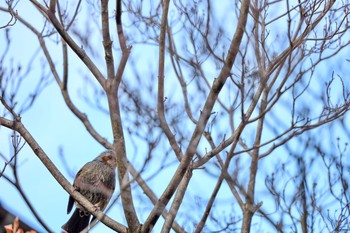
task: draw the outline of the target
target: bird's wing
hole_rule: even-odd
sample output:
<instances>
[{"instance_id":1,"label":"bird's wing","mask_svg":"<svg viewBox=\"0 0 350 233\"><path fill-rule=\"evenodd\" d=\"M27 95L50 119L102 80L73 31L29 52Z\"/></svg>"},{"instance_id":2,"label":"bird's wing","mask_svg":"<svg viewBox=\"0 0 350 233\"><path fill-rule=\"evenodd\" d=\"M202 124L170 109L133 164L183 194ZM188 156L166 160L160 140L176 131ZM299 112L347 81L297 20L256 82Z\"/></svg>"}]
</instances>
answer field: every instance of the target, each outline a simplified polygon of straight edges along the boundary
<instances>
[{"instance_id":1,"label":"bird's wing","mask_svg":"<svg viewBox=\"0 0 350 233\"><path fill-rule=\"evenodd\" d=\"M69 196L69 199L67 209L67 213L68 215L71 211L73 207L74 203L74 198L71 196Z\"/></svg>"}]
</instances>

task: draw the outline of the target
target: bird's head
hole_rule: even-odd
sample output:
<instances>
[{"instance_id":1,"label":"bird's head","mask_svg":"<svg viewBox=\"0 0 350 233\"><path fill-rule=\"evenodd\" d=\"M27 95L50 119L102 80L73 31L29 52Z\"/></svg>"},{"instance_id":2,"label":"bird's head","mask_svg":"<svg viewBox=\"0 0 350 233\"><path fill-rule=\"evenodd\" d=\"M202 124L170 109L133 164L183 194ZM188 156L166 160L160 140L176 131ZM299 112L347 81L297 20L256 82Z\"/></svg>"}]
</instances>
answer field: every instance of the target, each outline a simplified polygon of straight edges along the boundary
<instances>
[{"instance_id":1,"label":"bird's head","mask_svg":"<svg viewBox=\"0 0 350 233\"><path fill-rule=\"evenodd\" d=\"M114 151L112 150L107 150L99 155L95 160L96 160L105 164L109 166L114 169L117 167L116 155Z\"/></svg>"}]
</instances>

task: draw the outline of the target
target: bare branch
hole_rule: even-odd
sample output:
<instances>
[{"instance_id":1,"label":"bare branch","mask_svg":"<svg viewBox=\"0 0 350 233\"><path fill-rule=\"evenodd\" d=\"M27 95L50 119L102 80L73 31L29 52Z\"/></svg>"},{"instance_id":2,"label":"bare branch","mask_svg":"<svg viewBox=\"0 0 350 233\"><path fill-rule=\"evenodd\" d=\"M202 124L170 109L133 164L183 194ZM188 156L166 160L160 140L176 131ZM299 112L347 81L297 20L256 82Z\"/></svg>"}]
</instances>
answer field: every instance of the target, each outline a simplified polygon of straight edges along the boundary
<instances>
[{"instance_id":1,"label":"bare branch","mask_svg":"<svg viewBox=\"0 0 350 233\"><path fill-rule=\"evenodd\" d=\"M204 130L206 124L211 114L212 109L221 90L229 74L236 56L238 52L241 41L244 33L249 7L249 0L245 0L247 1L242 1L240 17L238 23L238 27L234 35L228 52L228 56L226 57L225 64L220 73L218 77L215 81L206 100L203 110L196 126L185 154L173 178L155 206L150 215L143 226L143 232L148 232L151 228L157 221L160 214L165 207L168 202L175 191L188 167L195 153L202 134ZM159 104L159 98L158 101Z\"/></svg>"},{"instance_id":2,"label":"bare branch","mask_svg":"<svg viewBox=\"0 0 350 233\"><path fill-rule=\"evenodd\" d=\"M70 47L82 61L95 77L100 84L101 86L105 87L105 81L106 81L104 76L95 64L85 52L84 49L77 45L76 43L70 36L65 29L60 23L56 17L55 14L55 10L51 8L47 9L38 2L35 0L31 0L31 1L39 10L45 17L49 19L57 31ZM55 1L53 0L49 2L51 3L50 7L54 7Z\"/></svg>"}]
</instances>

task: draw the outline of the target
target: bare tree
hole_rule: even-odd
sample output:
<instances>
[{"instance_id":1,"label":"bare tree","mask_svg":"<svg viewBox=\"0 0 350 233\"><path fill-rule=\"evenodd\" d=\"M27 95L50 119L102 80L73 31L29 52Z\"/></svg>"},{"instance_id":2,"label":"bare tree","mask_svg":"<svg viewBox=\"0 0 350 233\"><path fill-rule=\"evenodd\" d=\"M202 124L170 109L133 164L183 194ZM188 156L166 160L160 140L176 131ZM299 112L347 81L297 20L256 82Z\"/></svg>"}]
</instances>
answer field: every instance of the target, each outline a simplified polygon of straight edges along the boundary
<instances>
[{"instance_id":1,"label":"bare tree","mask_svg":"<svg viewBox=\"0 0 350 233\"><path fill-rule=\"evenodd\" d=\"M0 66L1 115L0 124L12 137L13 149L9 155L0 151L5 164L0 176L15 186L46 232L53 232L23 191L17 174L20 149L27 144L60 185L99 220L117 232L150 232L154 229L179 232L248 232L267 229L297 232L341 231L348 229L349 203L348 185L349 165L346 158L349 125L343 118L350 108L350 97L345 76L348 72L349 59L343 56L349 52L349 4L345 1L325 0L311 1L248 1L123 1L42 1L30 0L30 6L41 23L20 11L22 2L6 1L0 8L1 14L10 18L2 26L5 40ZM119 186L121 205L125 219L109 218L76 192L63 174L64 169L51 161L23 120L53 79L58 87L68 109L86 129L80 133L87 134L105 148L114 149L117 153ZM39 49L24 63L11 54L10 49L14 47L12 34L23 27L36 37ZM37 84L31 93L23 89L26 78ZM112 133L103 131L96 114L108 123ZM42 72L41 78L31 77L34 69ZM72 87L72 82L80 83L78 88ZM14 175L14 180L7 174L11 171ZM63 162L69 159L62 155ZM324 172L319 174L321 166Z\"/></svg>"}]
</instances>

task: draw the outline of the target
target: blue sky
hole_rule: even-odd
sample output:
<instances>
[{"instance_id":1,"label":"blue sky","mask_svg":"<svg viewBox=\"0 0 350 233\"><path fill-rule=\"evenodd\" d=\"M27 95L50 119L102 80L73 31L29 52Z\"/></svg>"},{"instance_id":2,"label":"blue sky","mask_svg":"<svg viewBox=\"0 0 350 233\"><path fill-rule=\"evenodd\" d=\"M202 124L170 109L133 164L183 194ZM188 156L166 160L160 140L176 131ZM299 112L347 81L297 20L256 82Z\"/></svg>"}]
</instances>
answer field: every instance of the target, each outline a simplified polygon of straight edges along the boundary
<instances>
[{"instance_id":1,"label":"blue sky","mask_svg":"<svg viewBox=\"0 0 350 233\"><path fill-rule=\"evenodd\" d=\"M82 165L96 157L104 148L91 138L84 127L68 109L60 93L59 88L50 75L51 80L30 109L22 114L22 122L60 170L71 182L73 178L70 174L75 174ZM55 233L59 231L60 227L69 217L66 213L68 195L53 178L26 144L18 157L19 165L18 173L24 190L40 215ZM92 108L81 99L84 94L93 92L85 83L87 70L75 55L70 52L70 65L69 88L73 101L83 112L87 112L95 128L110 141L112 140L109 119L107 115ZM12 43L16 45L11 47L6 63L9 68L13 57L15 67L20 61L25 66L27 62L39 48L37 38L18 22L9 30ZM25 221L31 223L39 232L42 228L32 215L16 190L5 179L0 179L0 203ZM50 73L47 67L43 72L39 68L44 61L41 52L34 59L33 66L17 94L17 102L22 103L34 91L40 78ZM156 77L156 70L157 50L151 45L134 44L132 54L139 65L144 59L146 63L139 68L138 72L142 74L150 73ZM209 179L204 171L198 170L193 178L193 190L197 191L203 199L207 199L211 193L202 182L204 178L209 186L215 185L215 180ZM29 19L36 25L38 30L42 28L44 24L42 17L32 13L37 11L29 2L21 1L17 7L18 11L24 18ZM141 166L143 160L138 162L138 155L144 155L145 145L139 140L131 137L126 133L127 152L131 159ZM169 169L160 171L161 180L149 180L150 186L156 186L155 191L159 197L174 171L174 166L169 166ZM11 131L0 126L0 135L1 153L6 156L12 153L10 139ZM222 212L230 212L232 197L226 185L220 192L219 204L227 208L222 208ZM62 64L60 59L61 49L56 40L47 40L51 55L58 58L54 61L60 72ZM325 66L317 72L317 79L313 83L314 87L322 86L324 78L329 77L332 72ZM119 201L108 214L118 221L125 223ZM127 82L133 87L141 84L134 76L132 65L128 65L126 71ZM149 207L143 203L139 203L141 199L136 199L136 207L140 212L140 220L145 220ZM183 99L177 95L178 87L175 83L167 91L167 96L175 101ZM278 156L286 152L280 148L274 152L274 156L279 158L273 161L281 163L288 161L288 156ZM214 63L206 67L211 82L217 74ZM91 43L100 45L101 37L92 30L91 35ZM112 232L102 224L100 224L90 232ZM299 143L297 138L290 143L296 154L300 152ZM270 160L262 160L261 166L267 166L260 174L268 174ZM196 193L191 192L186 200L189 207L197 197ZM95 57L98 65L104 68L102 52ZM347 139L342 129L338 129L333 137L341 137ZM60 156L60 147L69 166L67 171ZM280 115L289 114L289 109L280 109L276 110ZM151 168L143 174L148 178L157 168ZM339 59L344 63L349 50L345 50L339 57L346 57ZM154 154L161 154L170 149L160 147ZM151 104L154 97L140 92L143 99L149 98ZM0 12L0 22L4 22L9 17ZM345 76L348 72L347 67L336 75ZM83 12L84 17L78 22L83 25L86 17L91 16ZM339 82L332 90L335 94L339 93ZM5 31L0 30L0 40L4 41ZM225 96L232 97L229 89L223 91ZM322 128L318 131L320 135L326 134L327 130ZM327 64L339 69L337 62ZM5 174L12 177L11 170L7 168ZM273 205L271 200L265 200L266 206ZM171 114L178 114L179 109L172 109ZM0 52L4 51L4 43L0 43ZM161 221L156 227L155 233L162 226ZM201 146L201 152L206 150L205 143ZM3 106L0 106L0 115L4 113ZM221 21L230 16L223 14ZM263 184L263 180L259 180L258 188ZM147 59L141 58L144 53L148 55ZM134 194L142 196L142 192L138 191ZM223 124L219 126L224 129L228 126ZM319 138L320 143L328 138ZM116 62L118 59L119 53L116 51ZM130 33L127 26L125 27L126 33ZM191 127L184 129L190 132ZM90 26L94 29L94 21ZM151 78L144 75L144 79ZM113 39L117 41L115 34ZM315 106L313 110L320 108ZM123 127L128 128L127 123ZM117 191L114 196L118 195ZM170 65L166 68L170 69Z\"/></svg>"}]
</instances>

